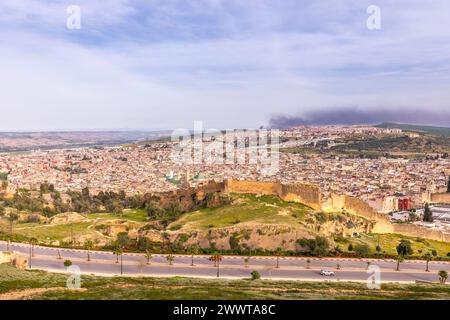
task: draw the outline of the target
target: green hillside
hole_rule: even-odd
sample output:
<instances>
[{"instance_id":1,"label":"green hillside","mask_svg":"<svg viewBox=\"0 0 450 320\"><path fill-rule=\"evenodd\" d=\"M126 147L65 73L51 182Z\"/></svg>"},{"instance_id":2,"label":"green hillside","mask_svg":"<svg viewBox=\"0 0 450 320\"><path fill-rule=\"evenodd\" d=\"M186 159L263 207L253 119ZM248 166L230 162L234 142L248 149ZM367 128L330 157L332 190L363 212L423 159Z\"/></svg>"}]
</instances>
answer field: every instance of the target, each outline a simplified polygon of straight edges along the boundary
<instances>
[{"instance_id":1,"label":"green hillside","mask_svg":"<svg viewBox=\"0 0 450 320\"><path fill-rule=\"evenodd\" d=\"M375 127L382 128L393 128L400 129L406 131L410 131L427 133L435 135L450 137L450 128L448 127L431 126L406 124L394 123L385 122L385 123L380 124L375 126Z\"/></svg>"}]
</instances>

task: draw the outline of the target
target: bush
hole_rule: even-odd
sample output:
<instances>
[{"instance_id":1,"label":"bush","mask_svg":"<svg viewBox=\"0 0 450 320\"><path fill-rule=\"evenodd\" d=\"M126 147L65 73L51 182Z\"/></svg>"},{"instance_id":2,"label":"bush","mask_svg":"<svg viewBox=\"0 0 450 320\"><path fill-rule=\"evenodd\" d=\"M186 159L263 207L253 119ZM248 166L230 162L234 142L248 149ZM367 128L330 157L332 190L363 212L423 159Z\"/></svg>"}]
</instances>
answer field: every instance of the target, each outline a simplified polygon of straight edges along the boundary
<instances>
[{"instance_id":1,"label":"bush","mask_svg":"<svg viewBox=\"0 0 450 320\"><path fill-rule=\"evenodd\" d=\"M359 256L367 256L369 254L370 250L369 246L368 246L364 244L359 244L355 246L355 253Z\"/></svg>"},{"instance_id":2,"label":"bush","mask_svg":"<svg viewBox=\"0 0 450 320\"><path fill-rule=\"evenodd\" d=\"M351 244L349 244L348 249L348 251L353 251L353 245Z\"/></svg>"},{"instance_id":3,"label":"bush","mask_svg":"<svg viewBox=\"0 0 450 320\"><path fill-rule=\"evenodd\" d=\"M255 270L254 269L251 273L251 279L253 280L257 280L261 278L261 276L259 272Z\"/></svg>"},{"instance_id":4,"label":"bush","mask_svg":"<svg viewBox=\"0 0 450 320\"><path fill-rule=\"evenodd\" d=\"M72 265L72 261L70 260L65 260L64 262L64 266L67 268L71 266Z\"/></svg>"}]
</instances>

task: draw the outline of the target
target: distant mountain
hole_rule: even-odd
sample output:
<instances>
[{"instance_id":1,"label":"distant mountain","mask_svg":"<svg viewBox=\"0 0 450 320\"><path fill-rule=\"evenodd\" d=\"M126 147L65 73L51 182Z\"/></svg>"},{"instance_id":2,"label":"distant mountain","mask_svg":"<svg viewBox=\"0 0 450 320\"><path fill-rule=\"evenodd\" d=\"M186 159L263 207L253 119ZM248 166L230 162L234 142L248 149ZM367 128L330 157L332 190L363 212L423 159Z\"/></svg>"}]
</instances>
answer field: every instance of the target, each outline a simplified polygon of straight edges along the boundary
<instances>
[{"instance_id":1,"label":"distant mountain","mask_svg":"<svg viewBox=\"0 0 450 320\"><path fill-rule=\"evenodd\" d=\"M410 131L427 133L440 136L449 137L450 137L450 128L448 127L429 126L423 125L415 125L409 124L393 123L386 122L381 124L375 126L375 127L382 128L395 128L400 129L406 131Z\"/></svg>"},{"instance_id":2,"label":"distant mountain","mask_svg":"<svg viewBox=\"0 0 450 320\"><path fill-rule=\"evenodd\" d=\"M0 132L0 152L25 151L37 149L52 149L67 148L101 146L115 145L145 141L157 140L171 135L171 131L165 130L163 131L89 131L45 132Z\"/></svg>"}]
</instances>

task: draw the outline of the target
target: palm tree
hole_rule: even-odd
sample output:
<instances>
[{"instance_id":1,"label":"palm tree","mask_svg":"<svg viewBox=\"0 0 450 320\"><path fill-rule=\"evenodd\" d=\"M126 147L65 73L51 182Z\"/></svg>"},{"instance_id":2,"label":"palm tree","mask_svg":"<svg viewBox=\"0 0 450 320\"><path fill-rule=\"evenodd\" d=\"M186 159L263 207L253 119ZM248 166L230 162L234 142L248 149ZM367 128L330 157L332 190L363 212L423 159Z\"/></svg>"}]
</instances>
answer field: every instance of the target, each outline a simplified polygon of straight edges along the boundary
<instances>
[{"instance_id":1,"label":"palm tree","mask_svg":"<svg viewBox=\"0 0 450 320\"><path fill-rule=\"evenodd\" d=\"M448 279L448 272L444 270L442 270L438 272L439 278L441 284L445 284L447 279Z\"/></svg>"},{"instance_id":2,"label":"palm tree","mask_svg":"<svg viewBox=\"0 0 450 320\"><path fill-rule=\"evenodd\" d=\"M166 258L169 263L169 265L172 265L174 260L174 256L171 254L169 254Z\"/></svg>"},{"instance_id":3,"label":"palm tree","mask_svg":"<svg viewBox=\"0 0 450 320\"><path fill-rule=\"evenodd\" d=\"M146 250L145 257L147 261L147 265L151 264L150 263L150 261L153 257L150 251L151 250Z\"/></svg>"},{"instance_id":4,"label":"palm tree","mask_svg":"<svg viewBox=\"0 0 450 320\"><path fill-rule=\"evenodd\" d=\"M33 237L34 238L32 238L29 240L31 248L31 257L34 257L34 247L38 242L38 240L37 239Z\"/></svg>"},{"instance_id":5,"label":"palm tree","mask_svg":"<svg viewBox=\"0 0 450 320\"><path fill-rule=\"evenodd\" d=\"M250 257L246 257L245 259L244 257L244 264L245 268L248 268L249 258Z\"/></svg>"},{"instance_id":6,"label":"palm tree","mask_svg":"<svg viewBox=\"0 0 450 320\"><path fill-rule=\"evenodd\" d=\"M220 261L222 260L222 256L218 253L215 253L211 256L210 260L214 261L214 266L217 267L217 277L219 277L219 269Z\"/></svg>"},{"instance_id":7,"label":"palm tree","mask_svg":"<svg viewBox=\"0 0 450 320\"><path fill-rule=\"evenodd\" d=\"M340 270L341 267L339 263L338 263L336 267L337 270Z\"/></svg>"},{"instance_id":8,"label":"palm tree","mask_svg":"<svg viewBox=\"0 0 450 320\"><path fill-rule=\"evenodd\" d=\"M87 251L87 261L90 261L90 252L94 247L94 245L93 241L89 240L84 243L84 247Z\"/></svg>"},{"instance_id":9,"label":"palm tree","mask_svg":"<svg viewBox=\"0 0 450 320\"><path fill-rule=\"evenodd\" d=\"M369 261L366 262L367 266L367 268L368 270L371 264L371 262Z\"/></svg>"},{"instance_id":10,"label":"palm tree","mask_svg":"<svg viewBox=\"0 0 450 320\"><path fill-rule=\"evenodd\" d=\"M307 266L307 267L305 268L310 269L310 266L311 260L309 259L306 260Z\"/></svg>"},{"instance_id":11,"label":"palm tree","mask_svg":"<svg viewBox=\"0 0 450 320\"><path fill-rule=\"evenodd\" d=\"M400 263L404 261L404 256L402 255L398 255L397 260L397 264L396 271L400 271Z\"/></svg>"},{"instance_id":12,"label":"palm tree","mask_svg":"<svg viewBox=\"0 0 450 320\"><path fill-rule=\"evenodd\" d=\"M279 268L279 258L282 252L282 249L278 247L276 250L276 268Z\"/></svg>"},{"instance_id":13,"label":"palm tree","mask_svg":"<svg viewBox=\"0 0 450 320\"><path fill-rule=\"evenodd\" d=\"M431 255L428 251L425 255L424 253L423 259L426 260L426 270L424 271L429 272L429 263L432 259L433 258L432 253Z\"/></svg>"},{"instance_id":14,"label":"palm tree","mask_svg":"<svg viewBox=\"0 0 450 320\"><path fill-rule=\"evenodd\" d=\"M9 221L10 232L10 236L11 240L13 236L13 228L14 222L18 220L19 219L19 215L17 213L11 212L8 216L7 220Z\"/></svg>"},{"instance_id":15,"label":"palm tree","mask_svg":"<svg viewBox=\"0 0 450 320\"><path fill-rule=\"evenodd\" d=\"M191 258L191 266L194 266L194 256L197 255L198 255L199 251L199 247L196 245L195 245L190 248Z\"/></svg>"},{"instance_id":16,"label":"palm tree","mask_svg":"<svg viewBox=\"0 0 450 320\"><path fill-rule=\"evenodd\" d=\"M123 255L121 254L123 253L121 248L117 246L116 248L115 246L113 253L116 257L116 263L119 263L119 256Z\"/></svg>"}]
</instances>

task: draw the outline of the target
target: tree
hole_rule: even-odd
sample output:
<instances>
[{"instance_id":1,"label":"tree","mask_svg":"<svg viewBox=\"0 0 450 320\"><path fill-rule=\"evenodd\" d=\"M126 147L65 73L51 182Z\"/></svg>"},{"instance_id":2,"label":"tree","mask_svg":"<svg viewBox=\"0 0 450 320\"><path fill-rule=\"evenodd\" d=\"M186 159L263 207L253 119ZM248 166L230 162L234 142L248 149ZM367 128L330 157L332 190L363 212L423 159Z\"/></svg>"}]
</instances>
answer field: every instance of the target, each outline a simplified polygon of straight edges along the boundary
<instances>
[{"instance_id":1,"label":"tree","mask_svg":"<svg viewBox=\"0 0 450 320\"><path fill-rule=\"evenodd\" d=\"M433 217L430 207L429 209L429 205L427 202L425 205L423 220L425 222L433 222Z\"/></svg>"},{"instance_id":2,"label":"tree","mask_svg":"<svg viewBox=\"0 0 450 320\"><path fill-rule=\"evenodd\" d=\"M429 252L425 254L424 253L423 259L426 260L426 272L429 272L429 263L432 259L433 257Z\"/></svg>"},{"instance_id":3,"label":"tree","mask_svg":"<svg viewBox=\"0 0 450 320\"><path fill-rule=\"evenodd\" d=\"M70 260L65 260L64 262L64 266L67 268L71 266L72 265L72 261Z\"/></svg>"},{"instance_id":4,"label":"tree","mask_svg":"<svg viewBox=\"0 0 450 320\"><path fill-rule=\"evenodd\" d=\"M150 251L148 249L145 254L145 257L147 261L147 264L150 264L150 261L153 257Z\"/></svg>"},{"instance_id":5,"label":"tree","mask_svg":"<svg viewBox=\"0 0 450 320\"><path fill-rule=\"evenodd\" d=\"M87 251L87 261L90 261L90 252L94 247L94 245L93 241L89 240L84 243L84 247Z\"/></svg>"},{"instance_id":6,"label":"tree","mask_svg":"<svg viewBox=\"0 0 450 320\"><path fill-rule=\"evenodd\" d=\"M402 239L396 248L398 255L400 255L404 257L413 254L413 250L411 246L411 242L408 240L406 240Z\"/></svg>"},{"instance_id":7,"label":"tree","mask_svg":"<svg viewBox=\"0 0 450 320\"><path fill-rule=\"evenodd\" d=\"M215 253L211 256L210 260L214 261L214 266L217 267L217 278L219 278L219 271L220 261L222 260L222 256L219 253Z\"/></svg>"},{"instance_id":8,"label":"tree","mask_svg":"<svg viewBox=\"0 0 450 320\"><path fill-rule=\"evenodd\" d=\"M307 266L306 268L309 269L310 267L311 260L309 259L306 260Z\"/></svg>"},{"instance_id":9,"label":"tree","mask_svg":"<svg viewBox=\"0 0 450 320\"><path fill-rule=\"evenodd\" d=\"M38 242L38 240L37 239L33 237L34 238L32 238L29 240L31 248L31 257L34 257L34 247Z\"/></svg>"},{"instance_id":10,"label":"tree","mask_svg":"<svg viewBox=\"0 0 450 320\"><path fill-rule=\"evenodd\" d=\"M276 251L276 268L279 268L279 258L282 252L282 249L278 247Z\"/></svg>"},{"instance_id":11,"label":"tree","mask_svg":"<svg viewBox=\"0 0 450 320\"><path fill-rule=\"evenodd\" d=\"M254 269L251 273L251 279L253 280L257 280L261 278L261 276L259 272L255 270Z\"/></svg>"},{"instance_id":12,"label":"tree","mask_svg":"<svg viewBox=\"0 0 450 320\"><path fill-rule=\"evenodd\" d=\"M437 257L438 254L436 249L432 249L432 252L431 253L433 257Z\"/></svg>"},{"instance_id":13,"label":"tree","mask_svg":"<svg viewBox=\"0 0 450 320\"><path fill-rule=\"evenodd\" d=\"M354 245L350 244L348 246L348 251L353 251L353 246Z\"/></svg>"},{"instance_id":14,"label":"tree","mask_svg":"<svg viewBox=\"0 0 450 320\"><path fill-rule=\"evenodd\" d=\"M400 263L404 261L404 256L402 255L398 255L397 260L397 264L396 271L400 271Z\"/></svg>"},{"instance_id":15,"label":"tree","mask_svg":"<svg viewBox=\"0 0 450 320\"><path fill-rule=\"evenodd\" d=\"M168 254L170 255L166 256L166 260L168 261L169 265L173 265L174 257L172 254Z\"/></svg>"},{"instance_id":16,"label":"tree","mask_svg":"<svg viewBox=\"0 0 450 320\"><path fill-rule=\"evenodd\" d=\"M119 263L119 256L121 256L123 252L121 248L118 246L116 246L113 251L113 253L116 257L116 263Z\"/></svg>"},{"instance_id":17,"label":"tree","mask_svg":"<svg viewBox=\"0 0 450 320\"><path fill-rule=\"evenodd\" d=\"M363 257L368 255L370 250L369 246L364 244L359 244L355 246L355 252L358 256Z\"/></svg>"},{"instance_id":18,"label":"tree","mask_svg":"<svg viewBox=\"0 0 450 320\"><path fill-rule=\"evenodd\" d=\"M121 248L125 248L129 245L130 241L130 239L127 232L119 232L116 239L117 243Z\"/></svg>"},{"instance_id":19,"label":"tree","mask_svg":"<svg viewBox=\"0 0 450 320\"><path fill-rule=\"evenodd\" d=\"M191 266L194 266L194 256L197 255L198 255L199 251L199 247L196 245L194 245L190 247L191 259Z\"/></svg>"},{"instance_id":20,"label":"tree","mask_svg":"<svg viewBox=\"0 0 450 320\"><path fill-rule=\"evenodd\" d=\"M12 240L13 234L13 228L14 222L18 220L19 219L19 215L17 214L18 213L10 212L7 219L9 221L10 233L10 237Z\"/></svg>"},{"instance_id":21,"label":"tree","mask_svg":"<svg viewBox=\"0 0 450 320\"><path fill-rule=\"evenodd\" d=\"M442 270L438 272L439 280L441 284L445 284L448 278L448 272L444 270Z\"/></svg>"}]
</instances>

